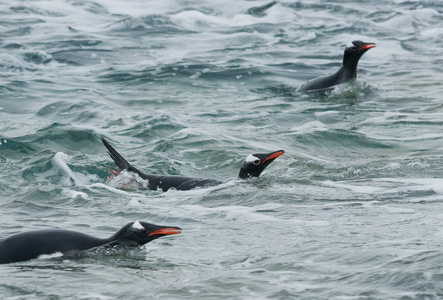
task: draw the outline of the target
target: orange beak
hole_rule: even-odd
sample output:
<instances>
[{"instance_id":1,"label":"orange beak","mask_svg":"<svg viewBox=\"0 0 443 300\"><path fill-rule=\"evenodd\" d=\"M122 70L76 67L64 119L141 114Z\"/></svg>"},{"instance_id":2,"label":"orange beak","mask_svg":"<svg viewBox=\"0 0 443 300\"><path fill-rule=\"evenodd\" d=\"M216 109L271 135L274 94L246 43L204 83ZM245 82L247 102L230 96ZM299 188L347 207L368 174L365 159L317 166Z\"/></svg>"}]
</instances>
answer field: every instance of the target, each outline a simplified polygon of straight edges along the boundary
<instances>
[{"instance_id":1,"label":"orange beak","mask_svg":"<svg viewBox=\"0 0 443 300\"><path fill-rule=\"evenodd\" d=\"M158 235L168 235L177 234L181 233L181 229L179 228L169 227L171 228L164 228L156 230L148 234L150 235L147 236Z\"/></svg>"},{"instance_id":2,"label":"orange beak","mask_svg":"<svg viewBox=\"0 0 443 300\"><path fill-rule=\"evenodd\" d=\"M262 164L266 161L270 159L274 159L280 156L286 152L284 150L280 150L278 151L277 151L273 153L272 154L262 161Z\"/></svg>"},{"instance_id":3,"label":"orange beak","mask_svg":"<svg viewBox=\"0 0 443 300\"><path fill-rule=\"evenodd\" d=\"M358 49L361 50L370 49L376 47L376 44L374 43L368 43L366 44L365 44Z\"/></svg>"}]
</instances>

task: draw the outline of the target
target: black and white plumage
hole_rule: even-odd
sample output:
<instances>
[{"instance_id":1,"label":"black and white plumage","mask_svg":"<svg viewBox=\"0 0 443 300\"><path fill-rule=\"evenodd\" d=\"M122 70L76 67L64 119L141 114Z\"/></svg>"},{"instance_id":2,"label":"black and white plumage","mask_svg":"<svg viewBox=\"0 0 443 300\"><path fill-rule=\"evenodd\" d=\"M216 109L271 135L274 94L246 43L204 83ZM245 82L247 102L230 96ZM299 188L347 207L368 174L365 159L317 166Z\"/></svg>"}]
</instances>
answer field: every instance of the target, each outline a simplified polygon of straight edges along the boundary
<instances>
[{"instance_id":1,"label":"black and white plumage","mask_svg":"<svg viewBox=\"0 0 443 300\"><path fill-rule=\"evenodd\" d=\"M134 167L124 158L103 138L101 140L107 149L110 156L120 169L135 173L148 182L147 187L151 190L158 190L167 191L171 188L175 188L177 190L189 190L197 188L202 188L220 185L222 181L211 179L198 178L175 175L161 175L145 174ZM282 155L286 151L282 150L279 150L274 152L268 153L251 154L246 158L241 167L238 177L244 179L254 177L259 177L262 172L273 160Z\"/></svg>"},{"instance_id":2,"label":"black and white plumage","mask_svg":"<svg viewBox=\"0 0 443 300\"><path fill-rule=\"evenodd\" d=\"M331 75L316 78L309 81L300 87L297 92L307 93L324 92L332 90L335 86L347 82L356 78L357 76L357 66L360 59L364 53L370 49L376 47L375 43L370 43L359 41L352 41L345 47L343 61L342 65L338 71Z\"/></svg>"},{"instance_id":3,"label":"black and white plumage","mask_svg":"<svg viewBox=\"0 0 443 300\"><path fill-rule=\"evenodd\" d=\"M168 235L177 234L181 232L180 227L162 226L156 225L146 222L136 221L127 224L111 237L102 239L78 232L69 230L62 230L56 229L29 231L13 235L0 241L0 264L10 263L30 260L37 258L42 255L49 255L58 253L62 255L69 255L73 256L80 251L87 250L102 246L109 246L136 247L141 246L157 238Z\"/></svg>"}]
</instances>

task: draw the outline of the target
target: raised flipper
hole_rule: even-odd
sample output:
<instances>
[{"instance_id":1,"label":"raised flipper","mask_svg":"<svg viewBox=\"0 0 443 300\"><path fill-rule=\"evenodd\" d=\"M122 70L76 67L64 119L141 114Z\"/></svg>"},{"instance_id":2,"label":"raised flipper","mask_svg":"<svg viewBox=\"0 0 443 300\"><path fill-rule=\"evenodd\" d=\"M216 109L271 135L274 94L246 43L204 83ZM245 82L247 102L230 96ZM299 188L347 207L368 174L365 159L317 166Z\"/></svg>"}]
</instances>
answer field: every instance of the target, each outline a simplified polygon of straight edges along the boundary
<instances>
[{"instance_id":1,"label":"raised flipper","mask_svg":"<svg viewBox=\"0 0 443 300\"><path fill-rule=\"evenodd\" d=\"M104 145L107 149L110 156L114 161L115 163L120 169L129 171L137 173L142 178L146 179L147 175L143 173L134 167L128 162L102 137L101 139Z\"/></svg>"}]
</instances>

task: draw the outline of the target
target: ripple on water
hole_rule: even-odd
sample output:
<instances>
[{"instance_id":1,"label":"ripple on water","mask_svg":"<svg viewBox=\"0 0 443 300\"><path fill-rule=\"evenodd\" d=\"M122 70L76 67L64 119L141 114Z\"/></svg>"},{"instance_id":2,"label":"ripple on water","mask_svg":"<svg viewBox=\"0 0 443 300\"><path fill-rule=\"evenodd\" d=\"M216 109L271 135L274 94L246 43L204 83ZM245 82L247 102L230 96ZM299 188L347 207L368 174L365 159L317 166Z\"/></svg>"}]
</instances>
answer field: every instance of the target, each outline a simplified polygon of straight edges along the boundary
<instances>
[{"instance_id":1,"label":"ripple on water","mask_svg":"<svg viewBox=\"0 0 443 300\"><path fill-rule=\"evenodd\" d=\"M341 299L439 298L441 294L441 246L442 229L441 96L442 3L435 1L335 2L235 1L201 1L197 4L172 0L157 1L35 2L12 1L0 3L0 93L0 144L1 236L34 229L55 228L71 229L106 238L128 222L138 220L183 227L183 234L153 241L141 249L125 252L96 249L84 257L56 260L50 258L2 266L0 292L4 297L95 298L141 298L149 291L153 298L188 299L202 298ZM122 190L105 181L110 169L116 168L99 139L104 135L124 157L143 172L213 178L225 182L217 187L187 191ZM359 61L357 81L339 86L328 94L297 95L294 90L309 79L333 73L340 66L345 45L356 38L378 44ZM247 154L283 149L287 152L268 167L259 179L236 180L241 162Z\"/></svg>"}]
</instances>

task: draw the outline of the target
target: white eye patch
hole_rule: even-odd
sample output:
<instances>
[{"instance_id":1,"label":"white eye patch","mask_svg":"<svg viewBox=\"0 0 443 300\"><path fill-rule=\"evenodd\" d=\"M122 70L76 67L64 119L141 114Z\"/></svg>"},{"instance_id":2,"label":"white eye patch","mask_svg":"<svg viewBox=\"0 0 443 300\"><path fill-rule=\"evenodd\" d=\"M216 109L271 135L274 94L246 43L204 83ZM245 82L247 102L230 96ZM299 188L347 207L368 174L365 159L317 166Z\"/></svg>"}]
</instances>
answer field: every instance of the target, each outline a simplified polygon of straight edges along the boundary
<instances>
[{"instance_id":1,"label":"white eye patch","mask_svg":"<svg viewBox=\"0 0 443 300\"><path fill-rule=\"evenodd\" d=\"M350 48L355 47L355 46L352 41L350 42L346 45L346 48Z\"/></svg>"},{"instance_id":2,"label":"white eye patch","mask_svg":"<svg viewBox=\"0 0 443 300\"><path fill-rule=\"evenodd\" d=\"M259 160L259 158L251 154L250 155L249 154L245 160L246 162L251 163L257 160Z\"/></svg>"},{"instance_id":3,"label":"white eye patch","mask_svg":"<svg viewBox=\"0 0 443 300\"><path fill-rule=\"evenodd\" d=\"M144 229L144 228L140 223L139 221L135 221L132 226L133 228L138 229Z\"/></svg>"}]
</instances>

